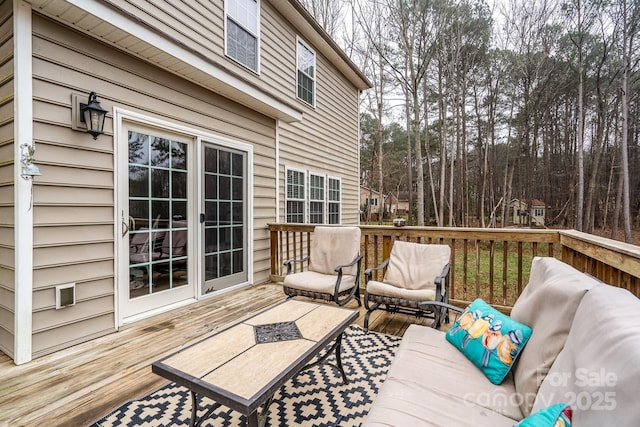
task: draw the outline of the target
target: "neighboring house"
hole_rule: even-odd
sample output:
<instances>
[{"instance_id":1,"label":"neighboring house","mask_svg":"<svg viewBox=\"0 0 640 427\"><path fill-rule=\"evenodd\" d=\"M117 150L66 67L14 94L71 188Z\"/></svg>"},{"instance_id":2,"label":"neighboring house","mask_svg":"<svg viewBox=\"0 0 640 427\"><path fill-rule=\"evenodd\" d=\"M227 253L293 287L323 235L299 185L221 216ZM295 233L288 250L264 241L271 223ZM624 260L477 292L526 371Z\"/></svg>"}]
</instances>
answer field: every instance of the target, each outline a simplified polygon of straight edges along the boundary
<instances>
[{"instance_id":1,"label":"neighboring house","mask_svg":"<svg viewBox=\"0 0 640 427\"><path fill-rule=\"evenodd\" d=\"M399 191L397 198L397 210L394 212L394 216L401 215L407 215L409 212L409 191Z\"/></svg>"},{"instance_id":2,"label":"neighboring house","mask_svg":"<svg viewBox=\"0 0 640 427\"><path fill-rule=\"evenodd\" d=\"M360 188L360 199L364 208L361 219L365 221L369 220L373 221L377 221L380 214L384 212L385 197L380 192L361 185Z\"/></svg>"},{"instance_id":3,"label":"neighboring house","mask_svg":"<svg viewBox=\"0 0 640 427\"><path fill-rule=\"evenodd\" d=\"M545 203L539 200L532 200L530 204L528 200L512 199L509 205L509 211L511 214L511 220L513 225L520 225L545 227L546 207Z\"/></svg>"},{"instance_id":4,"label":"neighboring house","mask_svg":"<svg viewBox=\"0 0 640 427\"><path fill-rule=\"evenodd\" d=\"M270 256L267 223L278 222L358 224L359 94L371 84L296 0L145 1L93 0L15 0L0 2L0 68L0 336L0 349L18 364L72 345L117 331L120 326L218 293L269 280ZM93 90L107 114L103 133L94 140L80 121L80 106ZM21 161L31 147L40 176L23 178Z\"/></svg>"}]
</instances>

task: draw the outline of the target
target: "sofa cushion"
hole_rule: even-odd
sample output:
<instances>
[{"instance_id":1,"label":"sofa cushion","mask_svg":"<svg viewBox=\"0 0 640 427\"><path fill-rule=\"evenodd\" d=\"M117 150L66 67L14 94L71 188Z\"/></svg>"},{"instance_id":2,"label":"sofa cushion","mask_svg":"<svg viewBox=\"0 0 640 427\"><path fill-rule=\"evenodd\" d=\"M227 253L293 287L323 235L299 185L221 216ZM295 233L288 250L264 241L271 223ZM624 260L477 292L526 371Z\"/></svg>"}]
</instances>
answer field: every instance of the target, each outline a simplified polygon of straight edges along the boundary
<instances>
[{"instance_id":1,"label":"sofa cushion","mask_svg":"<svg viewBox=\"0 0 640 427\"><path fill-rule=\"evenodd\" d=\"M464 399L455 392L444 392L431 387L429 383L418 383L405 378L397 378L393 377L385 380L373 405L360 427L391 426L403 427L420 426L435 426L476 427L480 426L495 427L512 427L517 421Z\"/></svg>"},{"instance_id":2,"label":"sofa cushion","mask_svg":"<svg viewBox=\"0 0 640 427\"><path fill-rule=\"evenodd\" d=\"M637 426L640 422L640 407L638 400L640 380L640 300L626 290L599 283L587 292L577 310L563 350L559 354L541 385L533 407L534 411L555 403L567 403L573 407L573 422L576 426L597 427L612 425Z\"/></svg>"},{"instance_id":3,"label":"sofa cushion","mask_svg":"<svg viewBox=\"0 0 640 427\"><path fill-rule=\"evenodd\" d=\"M486 378L469 360L446 341L444 332L420 325L411 325L405 333L390 369L373 406L371 419L378 421L394 416L389 413L395 411L396 422L391 425L404 426L414 425L411 420L429 420L437 425L473 425L471 419L484 420L480 425L513 425L514 421L522 418L512 378L509 374L500 386L492 385ZM378 418L379 411L384 413L384 417Z\"/></svg>"},{"instance_id":4,"label":"sofa cushion","mask_svg":"<svg viewBox=\"0 0 640 427\"><path fill-rule=\"evenodd\" d=\"M517 391L522 397L522 411L525 416L530 414L540 383L545 377L556 357L563 347L577 308L586 292L600 282L595 279L554 258L546 257L535 257L532 263L529 282L516 302L510 314L512 318L530 326L533 332L529 342L516 363L513 374Z\"/></svg>"},{"instance_id":5,"label":"sofa cushion","mask_svg":"<svg viewBox=\"0 0 640 427\"><path fill-rule=\"evenodd\" d=\"M465 355L494 384L500 384L511 368L514 362L527 343L532 331L528 326L518 322L496 310L481 299L476 299L465 310L452 326L446 334L446 339Z\"/></svg>"},{"instance_id":6,"label":"sofa cushion","mask_svg":"<svg viewBox=\"0 0 640 427\"><path fill-rule=\"evenodd\" d=\"M559 403L540 410L532 414L519 422L515 427L570 427L572 420L572 410L570 406L563 403Z\"/></svg>"},{"instance_id":7,"label":"sofa cushion","mask_svg":"<svg viewBox=\"0 0 640 427\"><path fill-rule=\"evenodd\" d=\"M450 260L451 249L448 245L432 244L423 244L396 240L393 245L385 275L384 282L400 288L415 290L424 289L435 289L434 281L436 277L441 275L444 267Z\"/></svg>"}]
</instances>

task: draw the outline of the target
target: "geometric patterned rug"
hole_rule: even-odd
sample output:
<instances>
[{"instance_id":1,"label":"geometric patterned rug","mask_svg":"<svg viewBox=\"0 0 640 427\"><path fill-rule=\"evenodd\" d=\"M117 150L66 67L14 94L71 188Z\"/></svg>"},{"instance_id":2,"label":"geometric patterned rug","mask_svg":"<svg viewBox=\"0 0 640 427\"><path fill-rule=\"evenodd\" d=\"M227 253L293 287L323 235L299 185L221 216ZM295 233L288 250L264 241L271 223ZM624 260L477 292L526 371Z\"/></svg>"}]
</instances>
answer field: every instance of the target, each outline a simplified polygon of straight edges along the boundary
<instances>
[{"instance_id":1,"label":"geometric patterned rug","mask_svg":"<svg viewBox=\"0 0 640 427\"><path fill-rule=\"evenodd\" d=\"M359 326L351 325L344 333L342 343L342 363L350 384L344 385L338 370L324 363L302 372L288 382L277 392L269 410L266 426L276 427L303 426L335 426L346 427L359 426L367 413L389 368L401 339L397 337L371 332L367 334ZM186 388L170 383L158 390L140 399L128 402L95 423L90 427L131 426L141 426L160 427L189 425L192 398ZM246 417L222 405L209 420L204 421L202 426L233 427L246 425ZM213 402L206 398L200 400L198 415L202 415ZM333 353L326 361L335 364L335 357Z\"/></svg>"}]
</instances>

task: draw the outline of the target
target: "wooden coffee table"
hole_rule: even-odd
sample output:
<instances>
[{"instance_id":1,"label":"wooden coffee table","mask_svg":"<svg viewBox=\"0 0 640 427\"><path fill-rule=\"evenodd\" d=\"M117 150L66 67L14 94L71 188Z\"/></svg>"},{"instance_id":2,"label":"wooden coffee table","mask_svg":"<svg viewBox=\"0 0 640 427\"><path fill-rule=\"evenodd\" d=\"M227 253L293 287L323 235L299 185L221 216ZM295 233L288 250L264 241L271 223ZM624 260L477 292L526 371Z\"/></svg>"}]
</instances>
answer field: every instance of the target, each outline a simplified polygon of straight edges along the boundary
<instances>
[{"instance_id":1,"label":"wooden coffee table","mask_svg":"<svg viewBox=\"0 0 640 427\"><path fill-rule=\"evenodd\" d=\"M320 363L324 363L327 356L335 351L338 370L346 384L347 380L340 359L342 333L359 315L358 311L318 303L294 300L286 300L254 316L151 364L153 372L190 389L192 400L191 426L198 426L212 414L221 404L247 415L247 425L253 427L265 422L269 405L278 389L300 371ZM217 402L201 418L197 417L199 396L206 396ZM332 347L312 364L308 363L332 342Z\"/></svg>"}]
</instances>

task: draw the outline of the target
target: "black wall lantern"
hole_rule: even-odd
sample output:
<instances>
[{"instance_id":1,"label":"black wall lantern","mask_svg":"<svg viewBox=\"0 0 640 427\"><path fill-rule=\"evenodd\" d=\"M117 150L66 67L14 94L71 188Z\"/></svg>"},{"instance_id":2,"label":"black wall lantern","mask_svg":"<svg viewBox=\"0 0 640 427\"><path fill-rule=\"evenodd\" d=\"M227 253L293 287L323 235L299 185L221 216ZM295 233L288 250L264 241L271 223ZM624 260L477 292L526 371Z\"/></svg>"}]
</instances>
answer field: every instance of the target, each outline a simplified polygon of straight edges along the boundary
<instances>
[{"instance_id":1,"label":"black wall lantern","mask_svg":"<svg viewBox=\"0 0 640 427\"><path fill-rule=\"evenodd\" d=\"M107 111L103 109L97 100L97 96L95 92L91 92L89 96L87 104L80 103L80 121L85 123L87 127L87 131L92 135L94 140L97 140L98 135L103 134L104 124Z\"/></svg>"}]
</instances>

